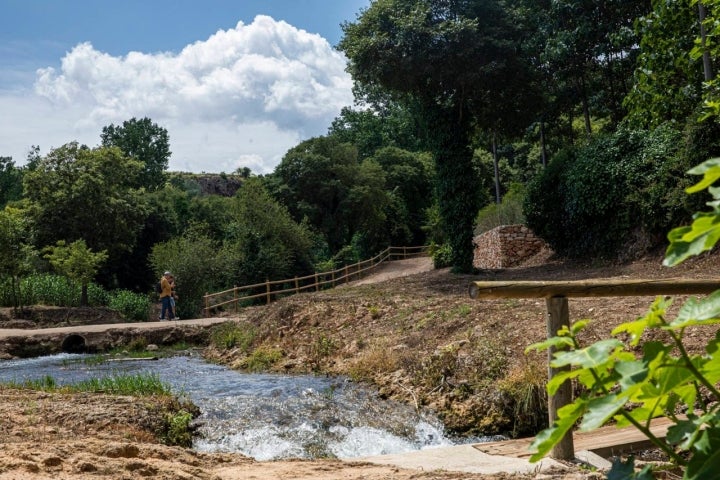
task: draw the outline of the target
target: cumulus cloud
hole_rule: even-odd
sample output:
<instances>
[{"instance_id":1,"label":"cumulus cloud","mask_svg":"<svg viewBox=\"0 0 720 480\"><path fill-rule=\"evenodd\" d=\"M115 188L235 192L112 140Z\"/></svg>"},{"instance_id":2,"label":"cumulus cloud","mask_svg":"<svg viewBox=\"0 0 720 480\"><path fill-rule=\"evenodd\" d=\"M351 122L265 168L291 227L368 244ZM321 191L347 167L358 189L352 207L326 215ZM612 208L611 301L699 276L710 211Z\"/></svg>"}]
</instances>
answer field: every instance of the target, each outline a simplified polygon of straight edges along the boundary
<instances>
[{"instance_id":1,"label":"cumulus cloud","mask_svg":"<svg viewBox=\"0 0 720 480\"><path fill-rule=\"evenodd\" d=\"M59 70L50 67L38 70L34 87L35 104L45 99L43 118L38 119L39 124L49 123L53 132L62 123L68 126L66 142L80 139L71 135L94 130L97 144L103 126L132 118L150 117L153 121L168 129L173 153L170 167L174 170L205 171L229 171L246 166L258 174L271 171L286 151L303 139L325 133L331 121L343 107L352 103L351 79L345 71L346 59L331 47L324 38L260 14L251 24L238 23L234 29L220 30L209 38L189 45L179 52L142 53L133 51L119 58L97 50L89 42L77 45L63 57ZM43 144L43 131L38 129L34 144ZM8 100L4 94L0 100L0 109Z\"/></svg>"}]
</instances>

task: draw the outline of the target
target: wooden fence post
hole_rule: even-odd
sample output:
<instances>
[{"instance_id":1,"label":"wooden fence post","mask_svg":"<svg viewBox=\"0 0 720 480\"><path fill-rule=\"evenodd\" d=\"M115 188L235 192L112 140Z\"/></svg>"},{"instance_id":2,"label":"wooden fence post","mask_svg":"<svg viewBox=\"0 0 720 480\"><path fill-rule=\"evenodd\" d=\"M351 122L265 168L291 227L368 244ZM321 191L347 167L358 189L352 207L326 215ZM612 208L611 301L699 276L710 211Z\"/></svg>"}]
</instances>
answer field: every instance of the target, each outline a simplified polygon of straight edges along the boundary
<instances>
[{"instance_id":1,"label":"wooden fence post","mask_svg":"<svg viewBox=\"0 0 720 480\"><path fill-rule=\"evenodd\" d=\"M298 294L299 292L299 285L298 278L296 275L294 279L295 289L295 294Z\"/></svg>"},{"instance_id":2,"label":"wooden fence post","mask_svg":"<svg viewBox=\"0 0 720 480\"><path fill-rule=\"evenodd\" d=\"M234 302L235 312L237 315L239 308L239 304L238 297L237 288L236 284L233 288L233 296Z\"/></svg>"},{"instance_id":3,"label":"wooden fence post","mask_svg":"<svg viewBox=\"0 0 720 480\"><path fill-rule=\"evenodd\" d=\"M556 336L559 329L563 326L569 326L569 310L567 297L561 296L547 297L546 302L548 314L547 329L548 338ZM558 388L556 394L548 397L548 409L549 425L552 425L558 418L557 411L564 406L572 402L572 389L571 382L567 380ZM568 431L566 435L554 446L551 452L551 457L562 460L570 460L574 459L574 444L572 431ZM558 372L569 370L569 366L558 368L554 368L548 365L548 380L552 379ZM548 351L548 362L552 362L555 349L551 348Z\"/></svg>"},{"instance_id":4,"label":"wooden fence post","mask_svg":"<svg viewBox=\"0 0 720 480\"><path fill-rule=\"evenodd\" d=\"M271 303L271 295L270 284L269 279L266 279L266 290L267 304Z\"/></svg>"},{"instance_id":5,"label":"wooden fence post","mask_svg":"<svg viewBox=\"0 0 720 480\"><path fill-rule=\"evenodd\" d=\"M316 271L314 275L315 279L315 289L317 293L319 291L318 276L318 275Z\"/></svg>"},{"instance_id":6,"label":"wooden fence post","mask_svg":"<svg viewBox=\"0 0 720 480\"><path fill-rule=\"evenodd\" d=\"M205 309L204 309L206 317L207 315L208 317L210 313L209 304L209 294L207 291L204 297Z\"/></svg>"}]
</instances>

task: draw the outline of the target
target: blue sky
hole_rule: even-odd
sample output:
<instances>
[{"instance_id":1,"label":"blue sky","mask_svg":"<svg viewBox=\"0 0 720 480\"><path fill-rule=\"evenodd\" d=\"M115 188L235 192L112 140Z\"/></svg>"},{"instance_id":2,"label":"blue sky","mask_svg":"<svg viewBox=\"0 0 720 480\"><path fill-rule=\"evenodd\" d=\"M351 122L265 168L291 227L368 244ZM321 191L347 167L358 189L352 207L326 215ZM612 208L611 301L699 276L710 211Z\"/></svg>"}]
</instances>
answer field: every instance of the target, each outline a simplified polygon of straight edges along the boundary
<instances>
[{"instance_id":1,"label":"blue sky","mask_svg":"<svg viewBox=\"0 0 720 480\"><path fill-rule=\"evenodd\" d=\"M23 164L30 145L40 145L42 154L73 140L96 147L103 126L146 116L169 131L172 153L170 170L221 172L247 166L257 173L269 173L288 149L311 136L322 135L343 106L352 104L351 80L344 71L345 58L333 48L342 37L341 22L353 21L370 0L54 0L0 0L0 156L12 156L17 164Z\"/></svg>"}]
</instances>

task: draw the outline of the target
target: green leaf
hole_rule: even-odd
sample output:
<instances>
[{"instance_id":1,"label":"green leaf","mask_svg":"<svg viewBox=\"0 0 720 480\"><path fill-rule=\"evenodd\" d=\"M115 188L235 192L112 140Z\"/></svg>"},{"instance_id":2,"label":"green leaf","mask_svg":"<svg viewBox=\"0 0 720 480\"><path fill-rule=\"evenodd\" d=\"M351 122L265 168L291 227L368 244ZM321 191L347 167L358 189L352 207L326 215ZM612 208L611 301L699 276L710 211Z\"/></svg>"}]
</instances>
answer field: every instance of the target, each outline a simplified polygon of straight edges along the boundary
<instances>
[{"instance_id":1,"label":"green leaf","mask_svg":"<svg viewBox=\"0 0 720 480\"><path fill-rule=\"evenodd\" d=\"M666 439L669 444L677 446L686 451L691 445L699 431L704 421L695 416L690 417L686 420L681 420L668 428Z\"/></svg>"},{"instance_id":2,"label":"green leaf","mask_svg":"<svg viewBox=\"0 0 720 480\"><path fill-rule=\"evenodd\" d=\"M635 473L634 458L630 457L625 464L620 457L614 460L611 469L608 473L607 480L654 480L651 470L649 465L644 467L640 472Z\"/></svg>"},{"instance_id":3,"label":"green leaf","mask_svg":"<svg viewBox=\"0 0 720 480\"><path fill-rule=\"evenodd\" d=\"M550 452L553 447L571 430L578 419L585 413L586 401L581 398L574 402L559 409L558 412L558 418L551 427L540 432L535 438L530 446L530 451L534 452L530 459L531 462L537 462Z\"/></svg>"},{"instance_id":4,"label":"green leaf","mask_svg":"<svg viewBox=\"0 0 720 480\"><path fill-rule=\"evenodd\" d=\"M574 378L581 374L583 370L577 369L572 370L562 371L556 373L548 382L546 388L549 395L554 395L557 391L560 386L567 380Z\"/></svg>"},{"instance_id":5,"label":"green leaf","mask_svg":"<svg viewBox=\"0 0 720 480\"><path fill-rule=\"evenodd\" d=\"M581 331L588 325L590 321L586 319L582 319L584 320L579 320L574 322L571 326L571 333L573 337L575 336Z\"/></svg>"},{"instance_id":6,"label":"green leaf","mask_svg":"<svg viewBox=\"0 0 720 480\"><path fill-rule=\"evenodd\" d=\"M709 159L698 165L688 170L688 174L699 175L703 175L703 179L694 185L686 189L686 193L695 193L707 188L714 184L720 177L720 157Z\"/></svg>"},{"instance_id":7,"label":"green leaf","mask_svg":"<svg viewBox=\"0 0 720 480\"><path fill-rule=\"evenodd\" d=\"M533 350L541 351L546 350L552 348L560 350L573 347L574 344L572 339L568 337L552 337L542 342L532 344L525 349L526 354Z\"/></svg>"},{"instance_id":8,"label":"green leaf","mask_svg":"<svg viewBox=\"0 0 720 480\"><path fill-rule=\"evenodd\" d=\"M720 290L719 290L702 299L692 298L688 299L680 309L676 318L667 328L678 329L694 325L713 324L720 323Z\"/></svg>"},{"instance_id":9,"label":"green leaf","mask_svg":"<svg viewBox=\"0 0 720 480\"><path fill-rule=\"evenodd\" d=\"M668 266L672 266L677 265L689 257L697 255L705 251L712 249L720 238L720 217L714 213L702 213L697 215L694 221L690 227L679 227L670 231L668 237L670 244L667 248L663 265Z\"/></svg>"},{"instance_id":10,"label":"green leaf","mask_svg":"<svg viewBox=\"0 0 720 480\"><path fill-rule=\"evenodd\" d=\"M684 478L690 480L704 480L714 478L718 478L718 472L720 472L720 432L716 428L702 431L697 442L695 444L693 450L695 450L694 454L688 462Z\"/></svg>"},{"instance_id":11,"label":"green leaf","mask_svg":"<svg viewBox=\"0 0 720 480\"><path fill-rule=\"evenodd\" d=\"M625 361L621 362L616 362L615 369L620 375L619 383L621 390L627 394L629 390L633 389L647 378L649 371L647 364L641 361Z\"/></svg>"},{"instance_id":12,"label":"green leaf","mask_svg":"<svg viewBox=\"0 0 720 480\"><path fill-rule=\"evenodd\" d=\"M555 368L571 365L579 366L585 368L594 368L602 365L611 360L611 353L617 349L622 348L623 344L619 340L613 339L609 339L599 341L583 349L564 352L556 352L554 361L551 361L551 366Z\"/></svg>"},{"instance_id":13,"label":"green leaf","mask_svg":"<svg viewBox=\"0 0 720 480\"><path fill-rule=\"evenodd\" d=\"M603 397L593 399L588 403L586 412L583 417L583 420L579 428L580 431L588 431L596 429L602 426L620 410L625 404L625 398L615 394L610 394Z\"/></svg>"}]
</instances>

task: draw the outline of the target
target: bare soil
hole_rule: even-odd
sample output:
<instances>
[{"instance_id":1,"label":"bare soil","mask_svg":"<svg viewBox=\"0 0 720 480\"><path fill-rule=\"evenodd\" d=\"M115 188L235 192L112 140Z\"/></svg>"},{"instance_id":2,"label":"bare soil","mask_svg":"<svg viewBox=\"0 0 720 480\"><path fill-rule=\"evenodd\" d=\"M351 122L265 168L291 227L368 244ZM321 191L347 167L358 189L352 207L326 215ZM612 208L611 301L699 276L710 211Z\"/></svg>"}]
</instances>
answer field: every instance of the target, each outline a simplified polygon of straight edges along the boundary
<instances>
[{"instance_id":1,"label":"bare soil","mask_svg":"<svg viewBox=\"0 0 720 480\"><path fill-rule=\"evenodd\" d=\"M513 392L529 385L541 410L545 365L543 355L524 355L526 345L546 338L544 300L472 300L466 292L471 280L548 280L604 278L717 278L719 255L705 255L672 269L662 267L660 254L627 264L586 264L556 260L545 253L517 268L481 272L476 275L454 275L446 269L430 270L426 260L393 265L373 277L329 291L288 297L270 305L246 309L239 317L228 318L253 332L250 347L207 348L206 356L239 369L245 366L262 351L278 350L282 358L268 367L274 371L343 374L376 385L382 396L395 398L438 413L453 432L470 434L485 433L519 434L536 427L539 416L518 410ZM153 478L164 479L408 479L514 479L537 478L531 475L484 475L452 472L423 472L335 460L258 462L236 454L200 454L187 449L163 445L157 433L158 420L169 411L163 400L98 395L48 393L0 388L0 479L38 478L43 479ZM585 334L587 342L606 337L614 326L643 314L654 299L642 297L572 299L570 303L571 320L587 318L593 321ZM697 329L686 336L691 350L700 351L716 329ZM598 478L587 471L572 469L542 478Z\"/></svg>"}]
</instances>

